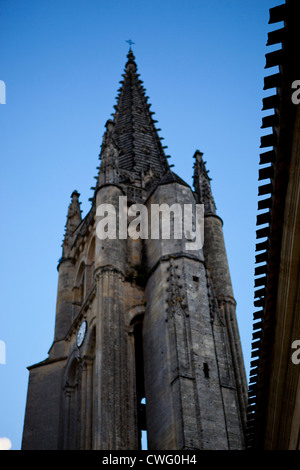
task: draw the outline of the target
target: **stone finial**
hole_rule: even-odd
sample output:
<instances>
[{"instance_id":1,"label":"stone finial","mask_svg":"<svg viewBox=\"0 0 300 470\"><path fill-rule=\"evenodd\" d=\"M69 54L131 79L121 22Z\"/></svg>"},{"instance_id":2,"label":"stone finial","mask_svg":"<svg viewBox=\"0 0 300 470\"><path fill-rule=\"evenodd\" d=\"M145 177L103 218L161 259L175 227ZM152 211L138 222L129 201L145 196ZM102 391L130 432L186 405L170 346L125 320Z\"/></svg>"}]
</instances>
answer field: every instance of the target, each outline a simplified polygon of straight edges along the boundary
<instances>
[{"instance_id":1,"label":"stone finial","mask_svg":"<svg viewBox=\"0 0 300 470\"><path fill-rule=\"evenodd\" d=\"M135 71L137 70L137 66L135 62L135 57L131 49L130 49L127 55L127 62L125 66L126 71L133 70L131 71Z\"/></svg>"},{"instance_id":2,"label":"stone finial","mask_svg":"<svg viewBox=\"0 0 300 470\"><path fill-rule=\"evenodd\" d=\"M80 195L77 190L74 190L71 196L71 202L68 209L67 220L67 229L73 232L77 227L81 221L82 220L81 216L81 212L79 198Z\"/></svg>"}]
</instances>

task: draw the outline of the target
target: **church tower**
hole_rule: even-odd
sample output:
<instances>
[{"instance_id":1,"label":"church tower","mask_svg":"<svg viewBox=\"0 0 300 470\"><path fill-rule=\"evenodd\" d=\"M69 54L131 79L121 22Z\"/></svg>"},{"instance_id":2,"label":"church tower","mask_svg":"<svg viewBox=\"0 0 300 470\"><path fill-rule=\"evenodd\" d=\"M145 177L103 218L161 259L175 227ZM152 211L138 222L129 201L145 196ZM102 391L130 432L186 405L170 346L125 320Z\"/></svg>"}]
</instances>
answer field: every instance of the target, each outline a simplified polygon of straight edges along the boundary
<instances>
[{"instance_id":1,"label":"church tower","mask_svg":"<svg viewBox=\"0 0 300 470\"><path fill-rule=\"evenodd\" d=\"M78 191L73 192L68 211L61 258L58 265L58 290L54 340L47 359L29 367L29 380L22 449L137 450L141 448L141 433L147 431L148 450L243 449L247 400L247 387L235 311L236 304L233 294L222 230L222 221L217 213L202 153L196 150L194 157L194 190L172 171L165 153L137 68L133 53L130 48L113 118L107 121L100 154L100 164L89 213L82 219ZM175 230L176 210L188 207L195 218L190 232L185 231L185 237L159 236L159 221L169 216L170 227ZM191 249L193 229L197 224L197 207L204 208L204 244ZM128 223L136 223L138 213L146 226L151 225L151 235L145 234L140 221L140 237L129 236ZM107 226L116 230L117 237L104 236L100 230L106 217ZM115 221L107 215L110 209L115 210ZM161 210L171 209L160 218Z\"/></svg>"}]
</instances>

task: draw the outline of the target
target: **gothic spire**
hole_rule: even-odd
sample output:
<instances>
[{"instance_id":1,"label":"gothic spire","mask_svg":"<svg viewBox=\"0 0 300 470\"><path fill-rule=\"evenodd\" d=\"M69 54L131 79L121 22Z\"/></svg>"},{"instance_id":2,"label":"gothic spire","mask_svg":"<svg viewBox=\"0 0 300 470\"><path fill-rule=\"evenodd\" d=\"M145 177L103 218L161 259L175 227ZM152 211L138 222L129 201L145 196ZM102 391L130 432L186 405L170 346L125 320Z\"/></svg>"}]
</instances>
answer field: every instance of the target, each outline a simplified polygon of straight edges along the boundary
<instances>
[{"instance_id":1,"label":"gothic spire","mask_svg":"<svg viewBox=\"0 0 300 470\"><path fill-rule=\"evenodd\" d=\"M204 204L205 213L216 213L216 208L214 200L212 195L210 183L211 179L208 175L208 171L206 170L205 163L203 160L203 153L198 150L195 151L194 158L195 158L193 184L200 204Z\"/></svg>"},{"instance_id":2,"label":"gothic spire","mask_svg":"<svg viewBox=\"0 0 300 470\"><path fill-rule=\"evenodd\" d=\"M110 168L115 167L115 174L118 168L121 180L123 175L129 172L134 175L134 180L141 180L143 174L148 173L150 166L155 178L161 178L170 169L167 160L158 132L155 126L156 121L151 117L154 113L150 111L150 105L141 81L137 72L137 67L132 50L130 49L127 55L127 60L118 96L113 121L109 120L109 125L104 135L100 157L101 156L102 161L100 169L99 182L101 185L101 173L107 170L107 154L110 154ZM110 147L110 152L106 149ZM112 156L114 159L114 164L112 161Z\"/></svg>"}]
</instances>

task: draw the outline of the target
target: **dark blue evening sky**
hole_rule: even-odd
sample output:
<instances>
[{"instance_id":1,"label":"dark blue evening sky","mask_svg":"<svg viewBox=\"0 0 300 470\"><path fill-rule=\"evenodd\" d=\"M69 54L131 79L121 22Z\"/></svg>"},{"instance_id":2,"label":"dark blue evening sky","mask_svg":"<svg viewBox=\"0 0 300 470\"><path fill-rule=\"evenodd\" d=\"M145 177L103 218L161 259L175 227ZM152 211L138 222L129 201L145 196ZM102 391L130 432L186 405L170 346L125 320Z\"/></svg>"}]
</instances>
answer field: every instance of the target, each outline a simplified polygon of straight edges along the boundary
<instances>
[{"instance_id":1,"label":"dark blue evening sky","mask_svg":"<svg viewBox=\"0 0 300 470\"><path fill-rule=\"evenodd\" d=\"M203 152L212 180L212 188L219 215L224 220L224 232L235 297L247 375L249 370L252 329L255 241L259 153L262 117L263 77L275 71L264 69L267 33L279 25L268 25L269 8L281 4L281 0L116 0L112 2L101 0L0 0L0 79L6 83L6 104L0 105L1 205L1 279L2 295L0 325L0 339L6 343L6 364L0 364L0 437L9 437L13 449L20 449L28 380L27 366L45 359L53 340L57 282L57 262L60 257L68 204L73 190L77 189L81 195L83 215L89 210L99 153L106 120L111 116L128 49L127 38L134 41L133 49L138 67L164 140L174 171L192 185L193 155L196 149Z\"/></svg>"}]
</instances>

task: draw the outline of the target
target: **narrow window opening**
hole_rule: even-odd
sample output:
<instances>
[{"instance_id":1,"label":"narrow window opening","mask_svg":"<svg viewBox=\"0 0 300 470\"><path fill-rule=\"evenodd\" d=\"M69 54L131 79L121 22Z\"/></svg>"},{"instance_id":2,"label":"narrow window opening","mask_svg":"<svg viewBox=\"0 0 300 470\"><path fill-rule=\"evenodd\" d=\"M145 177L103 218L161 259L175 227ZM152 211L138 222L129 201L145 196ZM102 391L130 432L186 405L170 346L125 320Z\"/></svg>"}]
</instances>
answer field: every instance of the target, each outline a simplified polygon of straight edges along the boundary
<instances>
[{"instance_id":1,"label":"narrow window opening","mask_svg":"<svg viewBox=\"0 0 300 470\"><path fill-rule=\"evenodd\" d=\"M85 295L85 272L83 271L79 288L79 291L80 303L83 303Z\"/></svg>"},{"instance_id":2,"label":"narrow window opening","mask_svg":"<svg viewBox=\"0 0 300 470\"><path fill-rule=\"evenodd\" d=\"M144 382L144 365L143 348L142 327L142 323L140 322L135 325L134 329L135 349L136 380L137 411L138 440L139 450L147 450L147 437L146 414L146 402Z\"/></svg>"},{"instance_id":3,"label":"narrow window opening","mask_svg":"<svg viewBox=\"0 0 300 470\"><path fill-rule=\"evenodd\" d=\"M199 277L195 276L193 276L193 281L195 282L199 282Z\"/></svg>"},{"instance_id":4,"label":"narrow window opening","mask_svg":"<svg viewBox=\"0 0 300 470\"><path fill-rule=\"evenodd\" d=\"M143 430L142 428L141 433L141 450L148 450L147 430L148 429ZM141 403L142 405L146 406L146 398L143 398L141 401ZM146 422L145 423L146 425Z\"/></svg>"},{"instance_id":5,"label":"narrow window opening","mask_svg":"<svg viewBox=\"0 0 300 470\"><path fill-rule=\"evenodd\" d=\"M203 369L205 378L209 378L209 368L207 363L204 363L203 365Z\"/></svg>"}]
</instances>

